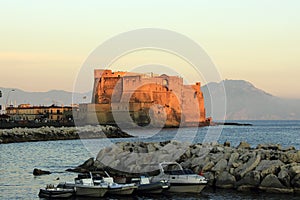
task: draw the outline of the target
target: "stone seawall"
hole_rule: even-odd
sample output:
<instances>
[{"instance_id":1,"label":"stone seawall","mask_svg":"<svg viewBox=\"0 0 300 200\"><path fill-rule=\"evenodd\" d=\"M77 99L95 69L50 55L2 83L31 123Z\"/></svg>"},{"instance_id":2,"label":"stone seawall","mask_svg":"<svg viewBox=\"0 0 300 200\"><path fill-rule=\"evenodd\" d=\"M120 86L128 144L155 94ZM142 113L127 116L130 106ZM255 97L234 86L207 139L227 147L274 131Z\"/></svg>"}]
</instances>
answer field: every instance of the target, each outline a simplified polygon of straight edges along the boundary
<instances>
[{"instance_id":1,"label":"stone seawall","mask_svg":"<svg viewBox=\"0 0 300 200\"><path fill-rule=\"evenodd\" d=\"M80 166L75 169L75 171L95 171L108 170L113 175L125 175L129 176L138 172L142 174L151 171L149 174L154 174L156 169L150 167L149 163L153 164L165 161L176 161L181 164L184 168L190 168L196 173L201 172L209 181L209 186L218 188L229 189L235 189L240 191L259 190L268 192L291 193L300 194L300 151L293 147L283 148L277 144L258 145L255 149L245 142L241 142L238 147L231 147L229 142L224 143L224 145L218 144L194 144L192 145L175 141L169 141L167 142L161 142L151 143L137 142L133 143L127 142L118 143L113 146L102 149L97 156L96 160L90 159Z\"/></svg>"},{"instance_id":2,"label":"stone seawall","mask_svg":"<svg viewBox=\"0 0 300 200\"><path fill-rule=\"evenodd\" d=\"M123 132L119 128L112 126L84 126L82 127L52 127L30 128L22 128L4 129L0 130L0 144L3 143L29 142L38 141L61 140L83 139L102 138L118 138L133 137Z\"/></svg>"}]
</instances>

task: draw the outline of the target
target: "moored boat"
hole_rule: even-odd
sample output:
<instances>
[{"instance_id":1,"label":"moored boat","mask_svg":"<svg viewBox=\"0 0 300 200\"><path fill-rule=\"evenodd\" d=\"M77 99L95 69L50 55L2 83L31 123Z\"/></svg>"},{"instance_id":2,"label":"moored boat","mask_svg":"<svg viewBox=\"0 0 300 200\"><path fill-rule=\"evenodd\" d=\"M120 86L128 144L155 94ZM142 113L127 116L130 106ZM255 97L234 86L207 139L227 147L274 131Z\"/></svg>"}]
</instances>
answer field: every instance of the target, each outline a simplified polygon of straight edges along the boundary
<instances>
[{"instance_id":1,"label":"moored boat","mask_svg":"<svg viewBox=\"0 0 300 200\"><path fill-rule=\"evenodd\" d=\"M75 193L75 191L74 189L70 189L54 187L53 185L47 185L46 188L41 188L38 195L41 198L50 198L48 199L55 198L68 198L72 197Z\"/></svg>"},{"instance_id":2,"label":"moored boat","mask_svg":"<svg viewBox=\"0 0 300 200\"><path fill-rule=\"evenodd\" d=\"M106 194L108 190L108 186L106 185L95 185L92 179L93 178L86 178L84 179L77 179L75 182L75 187L76 195L80 196L93 197L102 197Z\"/></svg>"},{"instance_id":3,"label":"moored boat","mask_svg":"<svg viewBox=\"0 0 300 200\"><path fill-rule=\"evenodd\" d=\"M168 181L162 180L157 182L153 182L151 183L149 178L145 176L140 176L142 177L132 179L132 182L135 182L137 186L138 187L136 191L137 193L146 194L159 194L163 192L163 191L167 191L170 187L170 183Z\"/></svg>"},{"instance_id":4,"label":"moored boat","mask_svg":"<svg viewBox=\"0 0 300 200\"><path fill-rule=\"evenodd\" d=\"M202 176L194 173L190 170L184 170L181 165L176 162L164 162L159 164L159 168L160 172L157 176L153 176L151 179L151 182L156 182L161 180L165 180L169 181L170 185L170 189L167 191L172 192L176 192L195 193L199 193L204 189L207 184L207 180Z\"/></svg>"},{"instance_id":5,"label":"moored boat","mask_svg":"<svg viewBox=\"0 0 300 200\"><path fill-rule=\"evenodd\" d=\"M112 177L103 177L102 179L101 177L99 184L101 185L107 184L108 188L108 196L109 194L114 195L131 195L137 187L134 183L128 184L123 184L115 183Z\"/></svg>"}]
</instances>

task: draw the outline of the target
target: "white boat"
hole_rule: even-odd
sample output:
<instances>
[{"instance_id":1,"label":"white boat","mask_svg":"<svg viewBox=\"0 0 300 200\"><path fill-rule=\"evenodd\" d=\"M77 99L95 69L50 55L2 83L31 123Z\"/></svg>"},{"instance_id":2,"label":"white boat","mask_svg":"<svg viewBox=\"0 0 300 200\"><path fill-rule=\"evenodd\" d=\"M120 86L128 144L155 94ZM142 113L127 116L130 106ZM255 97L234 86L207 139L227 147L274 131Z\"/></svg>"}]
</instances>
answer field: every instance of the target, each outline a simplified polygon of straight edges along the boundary
<instances>
[{"instance_id":1,"label":"white boat","mask_svg":"<svg viewBox=\"0 0 300 200\"><path fill-rule=\"evenodd\" d=\"M176 162L164 162L159 164L159 168L160 172L157 176L153 176L151 179L151 182L157 182L161 180L165 180L169 181L170 185L170 189L167 191L172 192L176 192L195 193L199 193L204 189L207 184L207 180L202 176L194 173L190 170L184 170L181 165Z\"/></svg>"},{"instance_id":2,"label":"white boat","mask_svg":"<svg viewBox=\"0 0 300 200\"><path fill-rule=\"evenodd\" d=\"M75 187L76 195L78 196L95 197L102 197L106 194L108 190L108 186L106 185L98 185L94 184L94 182L92 178L86 178L82 179L79 179L75 180Z\"/></svg>"},{"instance_id":3,"label":"white boat","mask_svg":"<svg viewBox=\"0 0 300 200\"><path fill-rule=\"evenodd\" d=\"M128 195L132 194L137 187L134 183L128 184L123 184L115 183L112 177L109 176L108 173L106 173L108 177L102 177L99 179L94 178L94 183L97 185L104 185L108 187L108 192L106 193L113 195Z\"/></svg>"},{"instance_id":4,"label":"white boat","mask_svg":"<svg viewBox=\"0 0 300 200\"><path fill-rule=\"evenodd\" d=\"M137 187L134 183L126 184L121 184L115 183L112 177L103 177L102 181L105 183L107 183L109 188L108 193L108 194L117 195L128 195L132 194Z\"/></svg>"}]
</instances>

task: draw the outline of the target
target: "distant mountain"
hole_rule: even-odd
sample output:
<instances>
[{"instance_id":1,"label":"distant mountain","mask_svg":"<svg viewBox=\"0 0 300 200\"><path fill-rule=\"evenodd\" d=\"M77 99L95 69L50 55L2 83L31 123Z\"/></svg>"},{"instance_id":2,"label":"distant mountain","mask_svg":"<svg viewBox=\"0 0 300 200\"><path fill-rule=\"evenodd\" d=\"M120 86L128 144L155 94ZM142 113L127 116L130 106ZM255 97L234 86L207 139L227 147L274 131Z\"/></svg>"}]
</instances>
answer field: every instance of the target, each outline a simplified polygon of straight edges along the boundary
<instances>
[{"instance_id":1,"label":"distant mountain","mask_svg":"<svg viewBox=\"0 0 300 200\"><path fill-rule=\"evenodd\" d=\"M231 120L276 120L276 119L283 120L300 120L300 100L295 100L285 99L274 96L259 89L249 82L242 80L225 80L219 83L212 82L202 87L205 100L205 104L207 116L211 116L211 106L210 95L216 97L220 103L224 105L224 98L217 95L222 94L223 84L226 92L226 119ZM49 105L53 104L62 105L70 105L72 102L72 92L68 92L60 90L53 90L46 92L28 92L17 89L12 90L12 88L0 88L2 92L2 98L0 98L0 104L3 105L12 103L17 105L23 103L29 103L33 105ZM92 91L85 93L78 93L74 94L74 103L91 102ZM219 118L213 116L214 119Z\"/></svg>"},{"instance_id":2,"label":"distant mountain","mask_svg":"<svg viewBox=\"0 0 300 200\"><path fill-rule=\"evenodd\" d=\"M15 105L26 103L28 103L32 105L50 105L54 104L59 105L71 105L72 103L72 92L69 92L61 90L53 90L46 92L29 92L18 89L12 88L4 88L0 87L0 91L2 91L2 98L0 98L0 105L4 105L8 104ZM91 92L86 92L88 93L75 93L74 96L74 103L91 102Z\"/></svg>"},{"instance_id":3,"label":"distant mountain","mask_svg":"<svg viewBox=\"0 0 300 200\"><path fill-rule=\"evenodd\" d=\"M231 120L252 120L300 120L300 99L298 100L285 99L274 96L262 90L257 88L249 82L242 80L225 80L219 83L210 83L202 87L203 94L204 94L207 116L211 116L211 108L210 95L215 95L219 93L222 89L224 84L226 96L226 119Z\"/></svg>"}]
</instances>

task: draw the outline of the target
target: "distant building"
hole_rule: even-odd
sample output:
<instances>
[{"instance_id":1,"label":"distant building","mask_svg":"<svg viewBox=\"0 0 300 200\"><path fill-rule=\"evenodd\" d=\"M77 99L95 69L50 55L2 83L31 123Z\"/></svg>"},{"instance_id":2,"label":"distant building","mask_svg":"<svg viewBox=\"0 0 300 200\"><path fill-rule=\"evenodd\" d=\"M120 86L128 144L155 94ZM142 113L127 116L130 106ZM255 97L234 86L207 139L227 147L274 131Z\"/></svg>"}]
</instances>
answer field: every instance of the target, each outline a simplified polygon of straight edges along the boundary
<instances>
[{"instance_id":1,"label":"distant building","mask_svg":"<svg viewBox=\"0 0 300 200\"><path fill-rule=\"evenodd\" d=\"M162 122L166 127L177 127L181 125L188 126L197 126L203 124L208 123L208 119L206 119L203 94L202 94L200 81L192 85L184 85L181 77L174 76L146 74L127 72L114 72L110 70L104 70L96 69L94 72L94 84L93 95L91 104L80 104L77 118L79 122L90 124L110 124L114 125L117 123L132 125L132 123L140 125L145 125L160 126Z\"/></svg>"},{"instance_id":2,"label":"distant building","mask_svg":"<svg viewBox=\"0 0 300 200\"><path fill-rule=\"evenodd\" d=\"M28 121L45 122L58 121L56 122L63 121L68 121L70 117L71 119L72 117L72 111L73 107L71 106L58 106L54 105L48 106L33 106L29 104L21 104L17 107L7 107L6 110L6 115L9 116L11 121Z\"/></svg>"}]
</instances>

